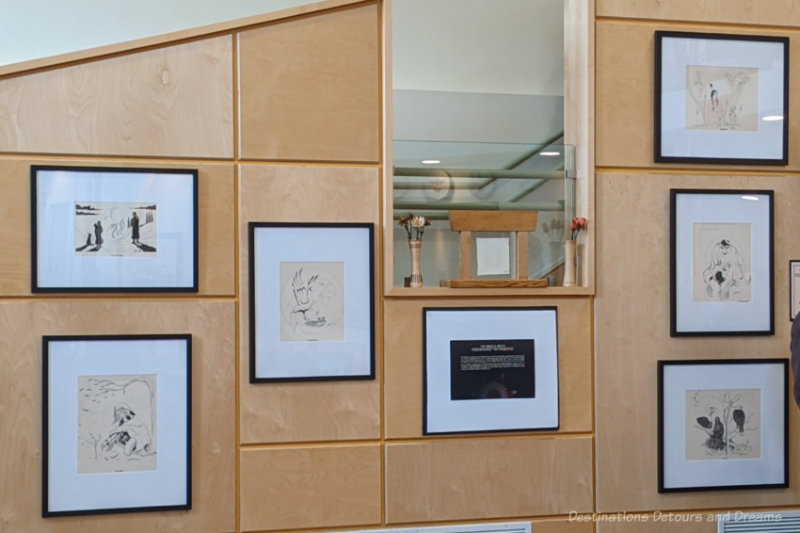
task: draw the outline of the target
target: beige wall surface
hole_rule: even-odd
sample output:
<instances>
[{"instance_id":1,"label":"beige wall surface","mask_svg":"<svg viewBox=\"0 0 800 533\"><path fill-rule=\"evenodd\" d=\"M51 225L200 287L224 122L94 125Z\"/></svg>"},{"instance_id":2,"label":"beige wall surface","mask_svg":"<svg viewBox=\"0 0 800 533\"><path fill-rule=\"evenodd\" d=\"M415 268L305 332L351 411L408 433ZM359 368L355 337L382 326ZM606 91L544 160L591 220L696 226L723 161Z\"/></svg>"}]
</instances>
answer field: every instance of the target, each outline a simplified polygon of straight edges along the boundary
<instances>
[{"instance_id":1,"label":"beige wall surface","mask_svg":"<svg viewBox=\"0 0 800 533\"><path fill-rule=\"evenodd\" d=\"M0 153L19 152L29 153L222 158L232 158L233 139L232 42L230 36L223 36L39 72L19 77L0 78Z\"/></svg>"},{"instance_id":2,"label":"beige wall surface","mask_svg":"<svg viewBox=\"0 0 800 533\"><path fill-rule=\"evenodd\" d=\"M248 448L241 452L241 531L272 530L284 531L292 529L361 525L366 526L379 524L381 519L381 492L380 445L359 445L321 446L312 448L290 447L271 449Z\"/></svg>"},{"instance_id":3,"label":"beige wall surface","mask_svg":"<svg viewBox=\"0 0 800 533\"><path fill-rule=\"evenodd\" d=\"M236 447L235 442L235 307L231 302L103 301L50 300L44 301L1 301L0 306L0 378L0 445L4 459L0 463L0 529L5 533L55 532L64 533L99 533L111 530L140 531L170 531L191 533L231 531L235 526ZM192 510L180 512L133 513L77 517L41 518L42 432L42 335L102 335L171 334L192 334Z\"/></svg>"},{"instance_id":4,"label":"beige wall surface","mask_svg":"<svg viewBox=\"0 0 800 533\"><path fill-rule=\"evenodd\" d=\"M400 523L442 520L468 520L504 517L521 517L539 515L567 515L571 512L591 512L593 497L591 469L591 438L494 437L490 438L433 440L422 442L387 444L386 452L387 523Z\"/></svg>"},{"instance_id":5,"label":"beige wall surface","mask_svg":"<svg viewBox=\"0 0 800 533\"><path fill-rule=\"evenodd\" d=\"M697 0L692 2L653 0L596 0L596 13L599 18L612 17L640 19L644 23L651 20L709 22L707 23L783 26L797 21L797 0L772 0L755 2L751 0Z\"/></svg>"},{"instance_id":6,"label":"beige wall surface","mask_svg":"<svg viewBox=\"0 0 800 533\"><path fill-rule=\"evenodd\" d=\"M244 159L339 161L378 162L380 141L380 85L379 6L377 2L369 2L353 7L244 31L239 36L241 100L241 152Z\"/></svg>"}]
</instances>

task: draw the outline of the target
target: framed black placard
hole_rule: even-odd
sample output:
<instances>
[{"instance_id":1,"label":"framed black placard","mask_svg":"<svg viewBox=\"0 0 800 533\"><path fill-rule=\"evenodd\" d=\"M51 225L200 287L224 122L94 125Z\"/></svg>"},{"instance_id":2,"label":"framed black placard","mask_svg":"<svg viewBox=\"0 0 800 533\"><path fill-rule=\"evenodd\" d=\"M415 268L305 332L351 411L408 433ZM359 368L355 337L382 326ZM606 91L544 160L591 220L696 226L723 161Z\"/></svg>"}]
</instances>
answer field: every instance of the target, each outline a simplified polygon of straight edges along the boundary
<instances>
[{"instance_id":1,"label":"framed black placard","mask_svg":"<svg viewBox=\"0 0 800 533\"><path fill-rule=\"evenodd\" d=\"M662 162L768 165L786 165L788 161L788 110L789 50L787 37L655 31L655 162Z\"/></svg>"},{"instance_id":2,"label":"framed black placard","mask_svg":"<svg viewBox=\"0 0 800 533\"><path fill-rule=\"evenodd\" d=\"M774 333L773 290L773 190L712 190L672 189L670 202L671 254L671 336L707 335L770 335Z\"/></svg>"},{"instance_id":3,"label":"framed black placard","mask_svg":"<svg viewBox=\"0 0 800 533\"><path fill-rule=\"evenodd\" d=\"M105 168L93 167L31 166L32 235L32 292L198 292L198 174L196 170L183 169Z\"/></svg>"},{"instance_id":4,"label":"framed black placard","mask_svg":"<svg viewBox=\"0 0 800 533\"><path fill-rule=\"evenodd\" d=\"M191 509L191 336L182 335L44 336L43 342L43 517L68 515Z\"/></svg>"},{"instance_id":5,"label":"framed black placard","mask_svg":"<svg viewBox=\"0 0 800 533\"><path fill-rule=\"evenodd\" d=\"M778 488L788 487L788 359L723 360L658 361L658 439L659 447L658 492L731 489Z\"/></svg>"},{"instance_id":6,"label":"framed black placard","mask_svg":"<svg viewBox=\"0 0 800 533\"><path fill-rule=\"evenodd\" d=\"M557 310L551 307L529 307L525 308L424 308L423 313L424 344L423 433L428 434L558 429L559 421Z\"/></svg>"}]
</instances>

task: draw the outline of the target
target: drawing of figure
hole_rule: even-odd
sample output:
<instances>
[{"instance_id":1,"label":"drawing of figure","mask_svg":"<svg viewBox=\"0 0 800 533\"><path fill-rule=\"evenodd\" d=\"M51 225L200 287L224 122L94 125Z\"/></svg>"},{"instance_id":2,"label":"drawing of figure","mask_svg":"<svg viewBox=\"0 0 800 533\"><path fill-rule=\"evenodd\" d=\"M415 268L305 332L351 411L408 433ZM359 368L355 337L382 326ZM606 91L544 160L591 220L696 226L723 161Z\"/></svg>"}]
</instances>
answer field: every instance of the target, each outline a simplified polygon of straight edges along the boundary
<instances>
[{"instance_id":1,"label":"drawing of figure","mask_svg":"<svg viewBox=\"0 0 800 533\"><path fill-rule=\"evenodd\" d=\"M139 218L135 210L132 215L131 221L132 241L135 244L139 242L140 234L139 222Z\"/></svg>"},{"instance_id":2,"label":"drawing of figure","mask_svg":"<svg viewBox=\"0 0 800 533\"><path fill-rule=\"evenodd\" d=\"M79 376L78 381L78 447L77 451L78 473L125 472L151 471L156 469L157 451L157 383L155 375L117 375L113 376Z\"/></svg>"},{"instance_id":3,"label":"drawing of figure","mask_svg":"<svg viewBox=\"0 0 800 533\"><path fill-rule=\"evenodd\" d=\"M155 257L157 253L158 232L157 215L157 205L140 202L100 202L89 201L75 203L74 222L75 250L77 256L134 257ZM90 247L92 237L95 241L95 245ZM87 240L87 232L91 237Z\"/></svg>"},{"instance_id":4,"label":"drawing of figure","mask_svg":"<svg viewBox=\"0 0 800 533\"><path fill-rule=\"evenodd\" d=\"M141 456L151 454L151 434L144 422L140 419L132 409L123 403L115 406L113 420L107 436L100 447L104 455L108 458L116 458L120 452L127 456L136 454Z\"/></svg>"},{"instance_id":5,"label":"drawing of figure","mask_svg":"<svg viewBox=\"0 0 800 533\"><path fill-rule=\"evenodd\" d=\"M303 269L301 268L296 272L292 281L292 289L296 304L292 312L301 315L305 326L318 327L324 326L326 322L326 317L322 314L315 290L319 275L314 275L307 279L303 279Z\"/></svg>"},{"instance_id":6,"label":"drawing of figure","mask_svg":"<svg viewBox=\"0 0 800 533\"><path fill-rule=\"evenodd\" d=\"M94 224L95 238L95 244L98 249L103 243L102 232L103 234L103 229L100 219Z\"/></svg>"},{"instance_id":7,"label":"drawing of figure","mask_svg":"<svg viewBox=\"0 0 800 533\"><path fill-rule=\"evenodd\" d=\"M344 264L340 262L282 262L280 266L281 292L280 298L281 320L281 340L298 342L309 341L344 341Z\"/></svg>"},{"instance_id":8,"label":"drawing of figure","mask_svg":"<svg viewBox=\"0 0 800 533\"><path fill-rule=\"evenodd\" d=\"M744 291L745 285L749 286L749 276L746 275L744 263L738 246L731 239L723 238L714 242L707 252L706 257L706 266L703 272L703 277L707 294L714 300L727 301Z\"/></svg>"},{"instance_id":9,"label":"drawing of figure","mask_svg":"<svg viewBox=\"0 0 800 533\"><path fill-rule=\"evenodd\" d=\"M757 86L758 74L757 69L730 67L700 66L689 65L687 69L686 82L687 80L686 125L688 129L732 130L741 131L756 131L758 126L757 117Z\"/></svg>"},{"instance_id":10,"label":"drawing of figure","mask_svg":"<svg viewBox=\"0 0 800 533\"><path fill-rule=\"evenodd\" d=\"M687 443L686 456L688 460L724 459L733 456L740 458L760 458L760 437L759 416L761 391L757 389L741 389L739 390L699 390L687 391Z\"/></svg>"}]
</instances>

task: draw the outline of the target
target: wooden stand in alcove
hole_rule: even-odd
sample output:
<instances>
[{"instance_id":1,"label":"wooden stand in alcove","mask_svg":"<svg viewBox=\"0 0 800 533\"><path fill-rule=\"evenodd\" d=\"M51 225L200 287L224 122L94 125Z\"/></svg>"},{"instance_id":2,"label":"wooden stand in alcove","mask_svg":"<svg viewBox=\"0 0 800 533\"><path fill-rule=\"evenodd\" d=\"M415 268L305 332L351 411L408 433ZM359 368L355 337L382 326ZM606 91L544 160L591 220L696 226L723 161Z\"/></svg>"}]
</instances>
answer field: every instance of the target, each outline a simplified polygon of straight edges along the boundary
<instances>
[{"instance_id":1,"label":"wooden stand in alcove","mask_svg":"<svg viewBox=\"0 0 800 533\"><path fill-rule=\"evenodd\" d=\"M546 279L528 279L528 232L535 231L539 212L533 211L487 211L466 210L462 211L449 211L450 230L459 232L459 280L443 280L439 286L455 288L540 288L549 286ZM481 280L472 278L472 232L509 232L514 234L516 238L517 262L517 279Z\"/></svg>"}]
</instances>

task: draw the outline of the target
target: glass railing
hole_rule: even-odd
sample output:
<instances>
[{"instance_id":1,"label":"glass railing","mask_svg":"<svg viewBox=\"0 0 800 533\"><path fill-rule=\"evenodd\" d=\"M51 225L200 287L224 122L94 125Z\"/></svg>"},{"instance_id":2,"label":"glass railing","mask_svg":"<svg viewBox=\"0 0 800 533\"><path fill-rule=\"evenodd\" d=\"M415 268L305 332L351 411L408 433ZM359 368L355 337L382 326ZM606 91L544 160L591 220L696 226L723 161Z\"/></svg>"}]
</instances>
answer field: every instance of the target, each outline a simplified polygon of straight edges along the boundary
<instances>
[{"instance_id":1,"label":"glass railing","mask_svg":"<svg viewBox=\"0 0 800 533\"><path fill-rule=\"evenodd\" d=\"M529 232L527 246L527 273L515 272L514 266L519 265L517 243L507 231L486 232L474 237L487 239L483 244L496 244L507 238L509 253L509 270L506 274L502 268L483 275L484 279L524 278L546 279L563 264L562 244L566 229L574 216L575 194L574 146L553 143L533 144L406 141L394 140L393 214L395 219L394 242L394 286L406 286L411 266L407 232L396 222L410 213L427 218L431 223L424 230L421 268L425 286L439 286L443 281L459 278L459 236L451 227L450 213L454 211L482 211L491 212L520 211L536 213L535 231ZM479 265L479 244L473 252L473 272L488 272Z\"/></svg>"}]
</instances>

